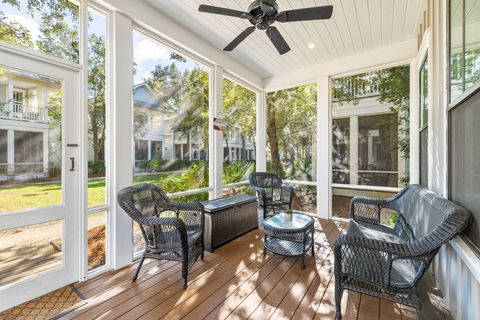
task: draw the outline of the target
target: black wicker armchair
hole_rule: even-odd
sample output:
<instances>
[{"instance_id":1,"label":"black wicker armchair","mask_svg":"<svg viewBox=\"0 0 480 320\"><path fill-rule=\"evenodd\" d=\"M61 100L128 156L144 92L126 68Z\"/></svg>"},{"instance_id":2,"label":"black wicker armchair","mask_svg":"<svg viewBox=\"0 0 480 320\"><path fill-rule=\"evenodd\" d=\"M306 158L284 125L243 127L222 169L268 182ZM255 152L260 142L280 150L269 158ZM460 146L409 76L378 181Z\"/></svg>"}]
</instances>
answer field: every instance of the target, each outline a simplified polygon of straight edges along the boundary
<instances>
[{"instance_id":1,"label":"black wicker armchair","mask_svg":"<svg viewBox=\"0 0 480 320\"><path fill-rule=\"evenodd\" d=\"M347 233L339 237L336 241L334 250L335 262L335 284L336 318L341 320L341 302L343 291L346 289L390 300L416 308L420 315L421 303L416 286L442 245L459 234L468 224L470 213L461 207L418 185L410 185L391 199L377 199L361 197L355 197L351 202L350 212L351 218ZM398 219L393 229L380 224L380 212L383 207L395 210L398 214Z\"/></svg>"},{"instance_id":2,"label":"black wicker armchair","mask_svg":"<svg viewBox=\"0 0 480 320\"><path fill-rule=\"evenodd\" d=\"M266 172L255 172L250 174L249 179L250 185L257 193L259 204L263 211L263 215L264 219L271 215L275 214L275 209L279 209L287 207L291 210L294 191L293 187L283 183L281 178L275 174ZM278 199L274 199L274 194L277 189L280 193ZM270 209L272 210L272 214L270 213Z\"/></svg>"},{"instance_id":3,"label":"black wicker armchair","mask_svg":"<svg viewBox=\"0 0 480 320\"><path fill-rule=\"evenodd\" d=\"M200 256L203 261L204 245L203 239L204 229L204 207L201 203L191 202L182 203L178 202L172 202L159 187L149 184L143 184L122 189L118 194L117 199L120 206L140 227L145 241L145 250L133 279L136 280L145 258L178 261L182 263L182 275L185 289L187 286L188 271Z\"/></svg>"}]
</instances>

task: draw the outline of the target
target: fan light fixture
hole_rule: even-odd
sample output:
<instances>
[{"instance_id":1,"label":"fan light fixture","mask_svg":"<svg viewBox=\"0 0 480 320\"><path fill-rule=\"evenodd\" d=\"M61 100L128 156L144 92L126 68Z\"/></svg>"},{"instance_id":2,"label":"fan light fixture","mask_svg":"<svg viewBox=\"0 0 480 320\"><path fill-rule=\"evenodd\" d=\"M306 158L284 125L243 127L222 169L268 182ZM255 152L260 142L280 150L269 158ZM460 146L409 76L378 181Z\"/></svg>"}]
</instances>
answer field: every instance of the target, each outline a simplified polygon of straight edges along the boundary
<instances>
[{"instance_id":1,"label":"fan light fixture","mask_svg":"<svg viewBox=\"0 0 480 320\"><path fill-rule=\"evenodd\" d=\"M256 0L251 3L246 12L207 5L200 5L198 10L201 12L229 16L248 20L253 26L247 28L229 44L224 49L224 51L231 51L235 48L251 34L257 29L265 31L270 40L281 55L285 54L291 50L289 46L277 28L272 25L276 22L284 23L289 22L320 20L330 19L333 12L333 5L322 6L282 11L281 12L275 0ZM308 47L313 49L316 45L312 43Z\"/></svg>"}]
</instances>

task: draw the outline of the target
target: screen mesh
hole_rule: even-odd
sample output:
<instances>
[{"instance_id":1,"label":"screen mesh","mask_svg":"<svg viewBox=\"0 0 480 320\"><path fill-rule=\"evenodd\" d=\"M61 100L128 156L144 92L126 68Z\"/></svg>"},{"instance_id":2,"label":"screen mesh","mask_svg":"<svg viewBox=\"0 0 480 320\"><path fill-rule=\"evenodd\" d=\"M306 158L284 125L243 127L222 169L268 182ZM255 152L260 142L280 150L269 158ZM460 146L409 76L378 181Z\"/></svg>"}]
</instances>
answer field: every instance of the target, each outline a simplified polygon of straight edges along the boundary
<instances>
[{"instance_id":1,"label":"screen mesh","mask_svg":"<svg viewBox=\"0 0 480 320\"><path fill-rule=\"evenodd\" d=\"M472 97L465 101L450 112L450 141L451 145L450 156L450 196L452 200L469 209L473 215L473 220L466 233L475 245L480 249L480 132L479 128L480 120L480 90L478 90Z\"/></svg>"}]
</instances>

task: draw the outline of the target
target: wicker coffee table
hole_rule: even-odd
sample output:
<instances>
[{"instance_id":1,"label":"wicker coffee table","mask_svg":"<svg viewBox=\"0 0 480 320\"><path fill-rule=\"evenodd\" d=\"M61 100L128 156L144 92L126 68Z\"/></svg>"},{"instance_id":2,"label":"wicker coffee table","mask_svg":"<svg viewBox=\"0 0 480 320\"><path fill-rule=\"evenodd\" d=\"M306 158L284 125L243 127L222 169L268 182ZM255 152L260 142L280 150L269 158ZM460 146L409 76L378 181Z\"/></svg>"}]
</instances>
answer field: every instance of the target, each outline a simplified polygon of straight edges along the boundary
<instances>
[{"instance_id":1,"label":"wicker coffee table","mask_svg":"<svg viewBox=\"0 0 480 320\"><path fill-rule=\"evenodd\" d=\"M264 255L266 255L267 250L275 254L291 257L302 256L302 268L305 268L304 258L307 251L311 249L312 258L314 255L314 248L313 244L314 234L314 221L312 217L298 212L294 212L292 221L286 220L284 213L280 213L264 221L264 232L265 236L264 247Z\"/></svg>"}]
</instances>

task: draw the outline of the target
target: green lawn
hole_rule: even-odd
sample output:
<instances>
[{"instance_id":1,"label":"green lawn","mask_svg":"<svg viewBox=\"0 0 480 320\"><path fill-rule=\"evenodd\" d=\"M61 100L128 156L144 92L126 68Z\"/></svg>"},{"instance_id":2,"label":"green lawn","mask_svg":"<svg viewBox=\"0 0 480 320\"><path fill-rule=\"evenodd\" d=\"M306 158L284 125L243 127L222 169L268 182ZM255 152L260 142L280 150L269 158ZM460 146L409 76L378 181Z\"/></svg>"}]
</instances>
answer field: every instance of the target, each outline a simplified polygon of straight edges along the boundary
<instances>
[{"instance_id":1,"label":"green lawn","mask_svg":"<svg viewBox=\"0 0 480 320\"><path fill-rule=\"evenodd\" d=\"M36 208L54 205L61 203L61 188L59 183L31 183L27 184L5 187L0 187L0 214L5 213L32 208ZM88 181L88 205L90 208L102 205L106 203L105 190L105 178L100 178ZM158 184L159 181L172 173L155 174L138 176L135 177L135 184L144 183L151 183Z\"/></svg>"}]
</instances>

